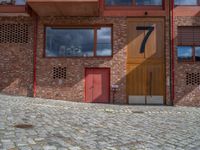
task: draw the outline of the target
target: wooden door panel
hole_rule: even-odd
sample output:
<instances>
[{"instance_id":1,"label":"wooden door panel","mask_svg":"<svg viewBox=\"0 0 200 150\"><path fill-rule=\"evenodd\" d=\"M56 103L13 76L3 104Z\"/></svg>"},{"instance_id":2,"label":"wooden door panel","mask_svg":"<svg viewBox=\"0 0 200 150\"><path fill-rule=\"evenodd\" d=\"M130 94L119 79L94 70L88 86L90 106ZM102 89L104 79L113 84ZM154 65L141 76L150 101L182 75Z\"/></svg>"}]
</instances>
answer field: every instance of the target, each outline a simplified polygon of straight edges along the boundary
<instances>
[{"instance_id":1,"label":"wooden door panel","mask_svg":"<svg viewBox=\"0 0 200 150\"><path fill-rule=\"evenodd\" d=\"M150 63L152 64L147 64L147 95L152 96L154 95L159 96L164 95L164 71L163 71L164 69L162 64Z\"/></svg>"},{"instance_id":2,"label":"wooden door panel","mask_svg":"<svg viewBox=\"0 0 200 150\"><path fill-rule=\"evenodd\" d=\"M151 35L148 40L146 44L145 57L146 58L151 58L149 59L158 58L163 58L164 50L164 31L163 22L161 21L159 21L154 22L145 22L145 26L152 26L154 27L154 31L151 34ZM145 34L147 34L146 32Z\"/></svg>"},{"instance_id":3,"label":"wooden door panel","mask_svg":"<svg viewBox=\"0 0 200 150\"><path fill-rule=\"evenodd\" d=\"M158 54L157 47L157 40L156 42L157 37L156 32L157 34L157 24L153 23L145 23L145 26L148 27L154 27L154 29L150 36L149 36L148 40L146 44L145 53L145 59L153 57L157 52ZM145 35L146 35L148 31L145 31Z\"/></svg>"},{"instance_id":4,"label":"wooden door panel","mask_svg":"<svg viewBox=\"0 0 200 150\"><path fill-rule=\"evenodd\" d=\"M129 97L133 96L134 98L138 96L140 97L143 96L149 97L153 96L157 98L157 99L165 95L164 63L164 19L153 18L149 19L149 18L145 19L139 18L128 19L128 39L127 62L127 93ZM146 42L144 53L141 53L141 45L144 40L145 36L147 37L150 27L152 30L152 26L155 29L151 33ZM138 31L138 26L143 30Z\"/></svg>"},{"instance_id":5,"label":"wooden door panel","mask_svg":"<svg viewBox=\"0 0 200 150\"><path fill-rule=\"evenodd\" d=\"M165 40L164 36L165 38L165 34L164 29L165 31L164 25L164 21L160 21L162 22L157 22L157 33L156 31L157 37L156 41L157 45L157 49L161 49L160 50L159 52L158 50L155 56L157 58L163 58L164 61L164 54L165 50L164 52L165 47L164 44L165 46L164 42Z\"/></svg>"},{"instance_id":6,"label":"wooden door panel","mask_svg":"<svg viewBox=\"0 0 200 150\"><path fill-rule=\"evenodd\" d=\"M127 87L128 94L131 95L146 95L146 69L145 64L131 64L127 65L127 72L128 70L127 79L128 83L126 83L130 86Z\"/></svg>"},{"instance_id":7,"label":"wooden door panel","mask_svg":"<svg viewBox=\"0 0 200 150\"><path fill-rule=\"evenodd\" d=\"M136 58L140 58L144 59L144 53L140 53L141 41L144 39L145 31L139 30L135 30L137 26L143 26L146 24L138 22L137 23L131 22L128 27L128 33L132 33L133 34L128 34L128 60L131 59Z\"/></svg>"}]
</instances>

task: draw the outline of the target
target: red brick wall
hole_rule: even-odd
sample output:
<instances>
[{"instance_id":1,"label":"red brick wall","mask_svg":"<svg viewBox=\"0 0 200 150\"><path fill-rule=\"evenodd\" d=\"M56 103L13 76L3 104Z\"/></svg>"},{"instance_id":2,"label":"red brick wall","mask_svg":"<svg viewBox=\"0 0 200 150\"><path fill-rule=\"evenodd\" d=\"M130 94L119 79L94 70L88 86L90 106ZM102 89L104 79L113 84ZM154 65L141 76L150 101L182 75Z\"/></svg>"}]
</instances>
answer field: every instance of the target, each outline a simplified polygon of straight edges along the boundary
<instances>
[{"instance_id":1,"label":"red brick wall","mask_svg":"<svg viewBox=\"0 0 200 150\"><path fill-rule=\"evenodd\" d=\"M77 17L68 18L64 17L44 17L39 20L38 38L37 65L37 92L36 96L39 97L68 100L75 101L84 101L84 76L85 78L84 68L89 67L109 67L111 70L111 85L116 84L120 86L119 90L116 95L117 99L116 103L126 103L126 41L127 31L126 24L126 18L122 17L108 17L104 18L98 17L93 17L89 18L85 17L81 18ZM113 37L114 41L113 50L113 58L43 58L44 46L44 24L53 25L88 25L103 24L101 25L109 24L113 24ZM60 81L56 79L53 79L52 72L54 66L61 66L67 68L67 78ZM112 91L111 93L111 103L112 101Z\"/></svg>"},{"instance_id":2,"label":"red brick wall","mask_svg":"<svg viewBox=\"0 0 200 150\"><path fill-rule=\"evenodd\" d=\"M28 43L24 44L14 43L1 43L0 41L0 92L8 94L18 95L31 96L32 94L32 82L33 78L32 74L33 70L33 59L32 54L33 48L33 27L32 25L33 23L30 17L0 17L0 24L8 24L23 23L28 24L29 28L29 38ZM10 31L13 29L9 29Z\"/></svg>"},{"instance_id":3,"label":"red brick wall","mask_svg":"<svg viewBox=\"0 0 200 150\"><path fill-rule=\"evenodd\" d=\"M195 72L200 72L200 62L192 63L182 63L177 61L177 54L175 50L175 103L176 105L189 106L200 106L200 86L196 85L190 86L192 85L186 85L186 73L188 72L190 73ZM200 17L184 17L179 16L175 17L175 49L176 51L177 41L177 27L180 26L200 26Z\"/></svg>"},{"instance_id":4,"label":"red brick wall","mask_svg":"<svg viewBox=\"0 0 200 150\"><path fill-rule=\"evenodd\" d=\"M120 88L116 96L117 98L117 103L126 103L126 46L127 26L125 17L93 17L89 18L85 17L80 18L78 17L69 18L59 17L45 17L39 19L37 62L37 97L50 98L77 101L84 101L84 67L107 67L111 68L111 84L118 84ZM44 46L44 24L53 25L71 25L78 24L82 25L89 24L91 25L96 24L113 24L113 29L114 47L113 52L114 54L112 58L43 58ZM17 22L29 24L30 30L30 38L28 44L20 44L0 43L0 49L1 53L0 58L0 70L1 74L0 79L0 91L4 93L19 95L32 96L33 72L33 21L27 17L0 17L0 23L17 23ZM199 63L191 64L193 63L178 63L176 55L175 56L175 105L200 106L200 88L197 86L186 86L186 72L199 72L200 68ZM168 17L166 23L166 42L165 46L166 54L166 83L167 89L166 88L167 105L170 101L169 74L170 76L169 37L168 32L169 30ZM175 33L177 33L177 26L184 26L200 25L200 17L175 17ZM52 71L54 66L62 66L67 68L67 79L60 82L57 80L53 79ZM175 39L175 50L177 44L176 37ZM112 101L112 90L111 93L111 103Z\"/></svg>"},{"instance_id":5,"label":"red brick wall","mask_svg":"<svg viewBox=\"0 0 200 150\"><path fill-rule=\"evenodd\" d=\"M75 101L83 101L85 93L84 88L84 80L85 74L84 69L87 67L109 67L111 70L111 84L117 84L120 88L116 95L116 103L126 103L126 51L127 39L126 41L127 33L127 26L126 17L93 17L89 18L85 17L80 18L78 17L44 17L39 19L38 34L37 61L36 80L37 78L37 89L36 96L46 98L59 99ZM113 57L109 58L44 58L44 29L45 25L89 25L103 24L101 25L109 24L113 24L113 38L114 42L113 47ZM32 38L28 44L1 44L2 54L0 57L5 58L0 60L1 62L1 72L4 72L1 76L1 91L5 93L20 95L32 95L33 73L33 24L30 19L26 18L17 17L13 18L1 18L6 22L23 22L31 24L32 23L30 33ZM169 77L170 73L169 70L170 66L169 47L169 24L167 19L165 24L166 36L165 50L166 52L166 78L167 76L166 85L166 94L167 104L170 104L170 92ZM58 79L53 79L53 68L58 66L67 67L67 78L59 81ZM112 92L110 89L111 101L112 103ZM6 48L6 52L2 50ZM5 66L7 66L5 70Z\"/></svg>"}]
</instances>

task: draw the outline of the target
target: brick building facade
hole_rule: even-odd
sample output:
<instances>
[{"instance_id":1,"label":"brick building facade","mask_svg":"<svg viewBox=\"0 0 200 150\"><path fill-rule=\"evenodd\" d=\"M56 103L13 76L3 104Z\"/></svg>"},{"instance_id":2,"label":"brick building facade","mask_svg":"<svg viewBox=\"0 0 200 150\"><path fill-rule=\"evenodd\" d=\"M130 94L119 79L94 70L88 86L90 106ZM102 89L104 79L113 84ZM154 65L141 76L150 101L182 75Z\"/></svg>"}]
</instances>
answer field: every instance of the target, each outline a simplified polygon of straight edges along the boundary
<instances>
[{"instance_id":1,"label":"brick building facade","mask_svg":"<svg viewBox=\"0 0 200 150\"><path fill-rule=\"evenodd\" d=\"M28 17L0 17L0 28L1 32L0 43L0 48L1 52L0 59L1 60L0 65L0 73L1 71L0 80L1 80L0 87L1 92L3 93L15 95L32 96L33 90L33 23L34 23L32 18ZM15 35L11 33L11 32L15 32Z\"/></svg>"},{"instance_id":2,"label":"brick building facade","mask_svg":"<svg viewBox=\"0 0 200 150\"><path fill-rule=\"evenodd\" d=\"M183 61L178 58L180 46L188 46L187 44L179 45L179 27L200 27L198 14L200 6L182 6L175 2L176 6L171 9L173 4L168 0L146 6L146 4L133 4L130 6L116 6L108 1L99 0L93 1L72 2L58 3L56 9L52 6L52 1L44 5L43 1L39 2L34 2L34 0L28 0L26 6L20 5L21 6L0 5L0 49L1 53L0 58L0 91L7 94L16 95L30 96L81 102L100 102L108 95L106 103L129 104L160 104L169 105L196 106L200 106L199 84L200 86L200 66L198 61ZM92 54L87 51L87 55L92 55L91 57L79 54L79 49L74 58L67 55L72 55L67 48L67 44L62 43L60 39L50 46L55 48L60 41L59 51L66 53L62 56L56 52L49 58L48 42L48 38L54 34L58 37L59 30L73 36L72 31L78 30L79 34L86 31L94 36ZM111 43L104 41L107 46L107 48L97 41L102 38L112 39ZM103 53L107 56L98 56L98 51L105 50L112 50L110 55ZM148 34L149 29L152 29L149 36L146 40L144 47L144 52L141 52L143 43L145 38ZM100 30L108 26L110 30L110 35L100 31ZM109 74L100 71L109 68ZM64 11L63 7L67 8L71 11ZM110 84L106 88L107 82L107 77ZM85 39L89 38L85 33ZM51 29L51 33L46 33ZM63 38L67 39L69 37L65 36ZM88 74L86 69L90 70ZM89 7L91 11L87 11Z\"/></svg>"},{"instance_id":3,"label":"brick building facade","mask_svg":"<svg viewBox=\"0 0 200 150\"><path fill-rule=\"evenodd\" d=\"M185 106L200 106L200 90L199 83L200 79L199 74L200 65L198 61L190 61L182 62L178 61L177 55L177 46L179 46L178 37L179 39L178 28L181 27L185 28L190 27L195 27L199 28L200 24L200 20L199 11L200 7L199 6L193 7L192 6L188 7L182 6L182 8L175 8L174 13L174 30L175 34L174 36L175 42L174 46L175 52L174 60L175 58L175 65L174 63L175 69L175 98L174 103L178 105ZM198 43L197 45L193 43L192 45L196 46L200 45ZM194 37L197 38L199 37Z\"/></svg>"}]
</instances>

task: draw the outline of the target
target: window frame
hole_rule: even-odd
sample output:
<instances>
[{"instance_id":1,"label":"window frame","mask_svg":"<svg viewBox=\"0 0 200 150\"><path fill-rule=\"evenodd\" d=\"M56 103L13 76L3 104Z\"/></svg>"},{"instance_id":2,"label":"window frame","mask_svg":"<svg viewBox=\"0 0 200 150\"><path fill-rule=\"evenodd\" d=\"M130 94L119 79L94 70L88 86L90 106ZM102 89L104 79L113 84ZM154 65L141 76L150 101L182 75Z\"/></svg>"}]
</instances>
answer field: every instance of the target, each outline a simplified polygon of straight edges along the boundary
<instances>
[{"instance_id":1,"label":"window frame","mask_svg":"<svg viewBox=\"0 0 200 150\"><path fill-rule=\"evenodd\" d=\"M107 0L103 0L103 5L105 9L121 9L136 10L142 10L146 9L155 10L163 10L165 7L165 0L162 0L162 5L136 5L136 1L134 0L132 0L132 4L128 6L129 5L125 6L127 5L116 5L110 6L105 4L107 3L105 1Z\"/></svg>"},{"instance_id":2,"label":"window frame","mask_svg":"<svg viewBox=\"0 0 200 150\"><path fill-rule=\"evenodd\" d=\"M192 42L186 43L188 44L183 43L179 43L178 37L179 38L178 32L178 28L180 27L189 28L187 27L192 27L194 30L195 27L199 27L200 29L200 26L178 26L177 29L177 40L176 55L177 61L181 63L185 62L186 63L200 63L200 61L196 61L195 57L196 55L195 56L196 52L195 48L197 47L200 47L200 43L196 44L195 45L194 41ZM192 59L190 60L184 60L180 61L178 58L178 47L181 47L179 46L185 47L183 46L187 47L191 47L192 49ZM199 1L200 3L200 0L198 0Z\"/></svg>"},{"instance_id":3,"label":"window frame","mask_svg":"<svg viewBox=\"0 0 200 150\"><path fill-rule=\"evenodd\" d=\"M77 59L83 58L87 59L88 58L112 58L113 56L113 46L114 48L113 42L114 44L113 39L113 25L109 24L97 25L49 25L45 24L44 27L44 35L43 39L44 37L43 44L43 58L71 58L75 59L79 58ZM94 55L92 56L85 56L87 57L81 56L47 56L46 53L46 29L47 27L63 29L93 29L94 31L94 42L93 51ZM109 27L111 30L111 55L109 56L98 56L96 55L97 47L97 32L98 28L103 28L105 27Z\"/></svg>"},{"instance_id":4,"label":"window frame","mask_svg":"<svg viewBox=\"0 0 200 150\"><path fill-rule=\"evenodd\" d=\"M194 58L195 62L200 62L200 61L196 61L196 47L200 47L200 46L195 46L194 49Z\"/></svg>"},{"instance_id":5,"label":"window frame","mask_svg":"<svg viewBox=\"0 0 200 150\"><path fill-rule=\"evenodd\" d=\"M197 4L195 5L176 5L174 0L174 6L199 6L200 4L200 0L197 0Z\"/></svg>"}]
</instances>

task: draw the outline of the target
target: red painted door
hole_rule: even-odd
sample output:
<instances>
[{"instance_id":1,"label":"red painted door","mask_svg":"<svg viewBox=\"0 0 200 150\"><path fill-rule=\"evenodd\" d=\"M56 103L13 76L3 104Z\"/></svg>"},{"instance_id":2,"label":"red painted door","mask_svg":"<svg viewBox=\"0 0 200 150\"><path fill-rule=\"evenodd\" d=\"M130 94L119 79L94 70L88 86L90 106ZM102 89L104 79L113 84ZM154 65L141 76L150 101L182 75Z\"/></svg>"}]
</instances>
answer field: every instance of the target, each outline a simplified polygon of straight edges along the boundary
<instances>
[{"instance_id":1,"label":"red painted door","mask_svg":"<svg viewBox=\"0 0 200 150\"><path fill-rule=\"evenodd\" d=\"M95 103L109 103L110 83L110 69L94 68L88 68L87 70L86 68L85 86L85 93L86 95L85 100L86 102Z\"/></svg>"}]
</instances>

